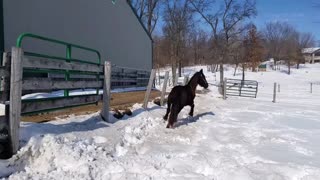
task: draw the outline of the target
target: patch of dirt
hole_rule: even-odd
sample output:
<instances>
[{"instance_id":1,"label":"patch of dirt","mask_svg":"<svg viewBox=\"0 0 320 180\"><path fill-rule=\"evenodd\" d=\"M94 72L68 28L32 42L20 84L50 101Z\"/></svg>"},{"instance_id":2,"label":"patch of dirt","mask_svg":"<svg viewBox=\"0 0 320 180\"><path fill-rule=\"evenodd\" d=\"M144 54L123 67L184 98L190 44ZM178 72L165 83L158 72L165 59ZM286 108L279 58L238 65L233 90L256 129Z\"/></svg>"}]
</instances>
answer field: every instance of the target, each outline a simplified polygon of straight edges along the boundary
<instances>
[{"instance_id":1,"label":"patch of dirt","mask_svg":"<svg viewBox=\"0 0 320 180\"><path fill-rule=\"evenodd\" d=\"M54 120L57 120L57 118L66 118L71 114L78 115L82 115L91 114L100 111L102 107L102 103L100 102L99 101L98 105L92 104L94 105L88 105L70 108L63 110L56 111L38 114L36 115L28 115L22 116L22 121L29 122L46 122ZM142 103L144 99L145 93L145 91L135 91L135 92L113 93L111 95L111 110L116 109L123 109L130 108L133 104L138 103ZM149 101L151 101L156 98L160 96L160 91L152 91L150 95Z\"/></svg>"}]
</instances>

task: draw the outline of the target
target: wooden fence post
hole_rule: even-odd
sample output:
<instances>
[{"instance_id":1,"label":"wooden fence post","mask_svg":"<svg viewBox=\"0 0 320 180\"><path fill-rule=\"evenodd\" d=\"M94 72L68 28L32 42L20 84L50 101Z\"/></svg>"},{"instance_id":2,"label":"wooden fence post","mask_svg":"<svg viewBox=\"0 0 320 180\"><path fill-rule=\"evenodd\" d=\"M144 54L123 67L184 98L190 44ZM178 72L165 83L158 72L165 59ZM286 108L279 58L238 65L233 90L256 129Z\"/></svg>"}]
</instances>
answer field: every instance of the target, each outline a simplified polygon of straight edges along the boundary
<instances>
[{"instance_id":1,"label":"wooden fence post","mask_svg":"<svg viewBox=\"0 0 320 180\"><path fill-rule=\"evenodd\" d=\"M222 91L223 89L223 99L226 100L226 88L227 78L224 78L223 87Z\"/></svg>"},{"instance_id":2,"label":"wooden fence post","mask_svg":"<svg viewBox=\"0 0 320 180\"><path fill-rule=\"evenodd\" d=\"M110 98L111 94L110 95L111 83L111 63L109 61L105 61L104 66L104 78L103 95L103 99L102 114L101 114L103 119L107 122L110 122L109 115Z\"/></svg>"},{"instance_id":3,"label":"wooden fence post","mask_svg":"<svg viewBox=\"0 0 320 180\"><path fill-rule=\"evenodd\" d=\"M169 76L169 71L166 71L165 74L164 81L162 89L161 96L160 105L163 106L164 105L164 101L166 90L168 80Z\"/></svg>"},{"instance_id":4,"label":"wooden fence post","mask_svg":"<svg viewBox=\"0 0 320 180\"><path fill-rule=\"evenodd\" d=\"M1 79L1 92L2 90L1 96L1 100L4 104L7 101L9 101L10 87L10 77L9 75L4 77L2 81ZM11 66L11 59L9 59L8 55L5 51L3 54L3 57L2 66L4 66L6 71L9 72L10 72Z\"/></svg>"},{"instance_id":5,"label":"wooden fence post","mask_svg":"<svg viewBox=\"0 0 320 180\"><path fill-rule=\"evenodd\" d=\"M312 90L313 86L313 83L310 83L310 93L314 92L313 91L313 88Z\"/></svg>"},{"instance_id":6,"label":"wooden fence post","mask_svg":"<svg viewBox=\"0 0 320 180\"><path fill-rule=\"evenodd\" d=\"M144 100L143 107L145 109L146 109L148 104L149 98L151 92L152 86L155 76L155 69L152 69L150 76L150 77L147 89Z\"/></svg>"},{"instance_id":7,"label":"wooden fence post","mask_svg":"<svg viewBox=\"0 0 320 180\"><path fill-rule=\"evenodd\" d=\"M161 78L160 71L160 67L158 65L158 73L159 83L159 87L161 84Z\"/></svg>"},{"instance_id":8,"label":"wooden fence post","mask_svg":"<svg viewBox=\"0 0 320 180\"><path fill-rule=\"evenodd\" d=\"M9 101L10 89L10 76L11 64L11 60L6 52L4 52L3 55L3 59L2 64L5 68L5 72L9 72L8 73L6 76L5 75L1 81L1 91L2 91L0 99L1 99L1 103L5 104L5 112L4 116L0 116L0 132L1 130L0 137L0 159L6 159L11 158L13 154L11 144L10 134L9 121L9 104L6 102Z\"/></svg>"},{"instance_id":9,"label":"wooden fence post","mask_svg":"<svg viewBox=\"0 0 320 180\"><path fill-rule=\"evenodd\" d=\"M22 83L22 66L23 52L21 48L12 47L12 51L11 70L10 91L10 97L9 114L10 140L12 153L14 154L18 151L19 147L19 132L21 113L21 105Z\"/></svg>"},{"instance_id":10,"label":"wooden fence post","mask_svg":"<svg viewBox=\"0 0 320 180\"><path fill-rule=\"evenodd\" d=\"M271 102L276 103L276 91L277 83L275 81L274 86L273 97L273 101Z\"/></svg>"}]
</instances>

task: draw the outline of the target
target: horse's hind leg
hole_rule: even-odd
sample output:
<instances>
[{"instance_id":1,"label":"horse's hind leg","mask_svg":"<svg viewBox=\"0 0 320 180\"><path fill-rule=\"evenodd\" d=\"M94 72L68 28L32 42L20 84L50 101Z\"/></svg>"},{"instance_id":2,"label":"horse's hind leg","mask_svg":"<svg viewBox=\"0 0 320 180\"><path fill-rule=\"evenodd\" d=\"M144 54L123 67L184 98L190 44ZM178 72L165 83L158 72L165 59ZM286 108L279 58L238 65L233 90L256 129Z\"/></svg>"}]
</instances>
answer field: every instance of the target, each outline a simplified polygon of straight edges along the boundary
<instances>
[{"instance_id":1,"label":"horse's hind leg","mask_svg":"<svg viewBox=\"0 0 320 180\"><path fill-rule=\"evenodd\" d=\"M180 111L179 107L177 105L173 104L172 106L170 115L169 120L167 126L167 128L173 128L173 124L177 121L178 114Z\"/></svg>"},{"instance_id":2,"label":"horse's hind leg","mask_svg":"<svg viewBox=\"0 0 320 180\"><path fill-rule=\"evenodd\" d=\"M168 102L167 105L167 110L165 116L162 118L165 120L169 119L168 118L168 114L170 113L171 103Z\"/></svg>"},{"instance_id":3,"label":"horse's hind leg","mask_svg":"<svg viewBox=\"0 0 320 180\"><path fill-rule=\"evenodd\" d=\"M194 104L190 105L191 108L189 114L191 116L193 116L194 110Z\"/></svg>"}]
</instances>

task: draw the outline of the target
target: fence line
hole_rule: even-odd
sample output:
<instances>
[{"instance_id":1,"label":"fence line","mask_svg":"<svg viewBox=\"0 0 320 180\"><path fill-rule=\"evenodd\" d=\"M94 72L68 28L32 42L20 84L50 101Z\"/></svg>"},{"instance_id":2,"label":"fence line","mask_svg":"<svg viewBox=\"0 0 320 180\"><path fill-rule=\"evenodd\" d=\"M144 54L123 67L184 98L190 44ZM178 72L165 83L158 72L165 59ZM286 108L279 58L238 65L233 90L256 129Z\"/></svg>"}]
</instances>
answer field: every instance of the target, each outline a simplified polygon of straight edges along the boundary
<instances>
[{"instance_id":1,"label":"fence line","mask_svg":"<svg viewBox=\"0 0 320 180\"><path fill-rule=\"evenodd\" d=\"M176 85L172 84L173 80L172 78L174 77L169 75L171 74L169 72L167 85L170 86L182 85L186 85L188 83L190 79L190 75L184 75L181 77L176 76L177 80L175 84ZM161 86L161 83L163 83L165 78L165 75L161 75L163 76L156 76L156 77L155 81L158 86ZM183 80L181 80L182 78L183 76Z\"/></svg>"},{"instance_id":2,"label":"fence line","mask_svg":"<svg viewBox=\"0 0 320 180\"><path fill-rule=\"evenodd\" d=\"M4 55L3 63L5 66L0 67L0 76L3 77L1 83L2 93L1 99L2 103L9 102L9 109L6 105L6 117L0 117L0 130L8 129L8 135L9 139L6 139L6 143L3 143L3 139L0 139L0 158L8 158L17 152L19 145L19 129L21 114L36 113L51 110L63 109L69 107L96 103L103 97L98 94L81 95L36 99L29 99L21 100L21 96L23 91L38 92L43 90L48 91L66 89L84 89L95 88L99 89L104 88L103 101L103 107L101 113L102 118L106 121L110 122L109 115L109 105L111 84L118 81L116 80L111 81L111 76L112 72L110 63L106 62L105 67L90 64L88 69L84 68L79 62L52 62L46 59L32 61L28 58L26 58L21 48L12 47L12 59L5 54ZM74 71L82 75L80 69L85 69L84 75L71 78L66 79L64 78L51 76L46 78L28 75L27 77L23 77L22 72L26 69L30 72L46 72L63 73L67 70L70 74ZM135 78L141 81L145 79L141 74L145 76L148 73L136 73ZM121 75L127 73L123 71L120 73L115 72L112 74ZM147 93L149 94L151 90L151 86L149 84ZM93 77L87 78L91 72L94 72ZM11 84L5 82L9 79ZM9 88L10 92L6 93ZM144 83L140 83L141 87ZM9 122L7 127L6 122ZM9 94L10 96L6 98ZM3 137L1 133L1 138Z\"/></svg>"},{"instance_id":3,"label":"fence line","mask_svg":"<svg viewBox=\"0 0 320 180\"><path fill-rule=\"evenodd\" d=\"M130 87L144 86L149 79L148 88L145 99L148 100L154 78L154 69L149 80L150 72L141 70L124 68L115 66L111 69L111 62L105 62L105 66L101 65L100 53L96 50L57 40L30 34L22 34L17 41L17 47L12 48L11 58L7 53L3 53L3 61L0 67L1 87L0 86L1 96L1 102L5 104L5 116L0 116L0 158L9 158L16 153L19 147L19 128L21 115L31 113L37 113L45 111L54 110L83 105L97 103L103 97L103 104L101 115L104 120L110 122L109 116L110 94L111 87ZM32 38L53 43L65 45L67 50L66 57L51 56L34 52L24 52L21 47L22 41L25 37ZM57 90L64 90L64 97L50 97L38 99L25 99L21 100L22 93L27 92L50 92ZM71 58L71 49L73 47L96 53L98 57L97 62L93 62ZM82 89L89 89L92 88L97 89L93 94L69 96L69 90ZM103 88L103 96L100 95L99 90Z\"/></svg>"},{"instance_id":4,"label":"fence line","mask_svg":"<svg viewBox=\"0 0 320 180\"><path fill-rule=\"evenodd\" d=\"M276 92L277 87L277 83L275 81L274 85L273 96L273 101L271 102L276 103L276 96L277 90Z\"/></svg>"}]
</instances>

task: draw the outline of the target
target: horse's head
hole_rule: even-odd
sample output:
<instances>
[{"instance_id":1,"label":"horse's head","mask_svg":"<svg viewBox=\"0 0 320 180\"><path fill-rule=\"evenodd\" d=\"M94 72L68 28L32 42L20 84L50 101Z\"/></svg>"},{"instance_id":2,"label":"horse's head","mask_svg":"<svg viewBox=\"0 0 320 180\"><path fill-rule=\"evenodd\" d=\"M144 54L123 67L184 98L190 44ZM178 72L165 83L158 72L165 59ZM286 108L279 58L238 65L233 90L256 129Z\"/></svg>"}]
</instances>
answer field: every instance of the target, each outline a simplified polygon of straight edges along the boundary
<instances>
[{"instance_id":1,"label":"horse's head","mask_svg":"<svg viewBox=\"0 0 320 180\"><path fill-rule=\"evenodd\" d=\"M206 90L208 88L208 84L205 76L202 69L198 72L198 83L200 86L205 88Z\"/></svg>"}]
</instances>

